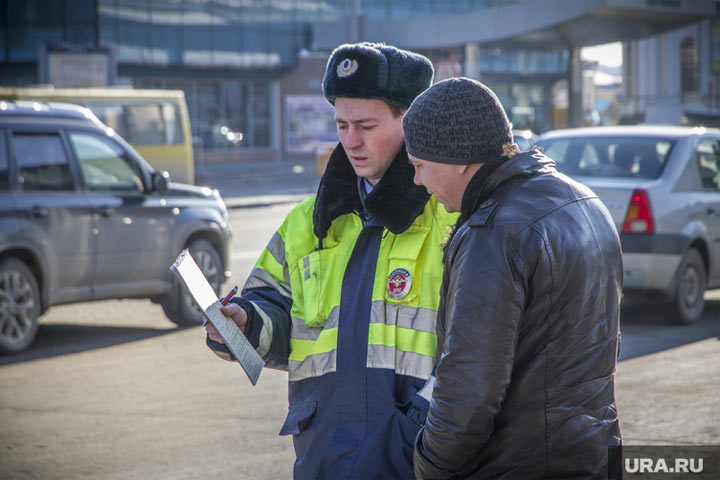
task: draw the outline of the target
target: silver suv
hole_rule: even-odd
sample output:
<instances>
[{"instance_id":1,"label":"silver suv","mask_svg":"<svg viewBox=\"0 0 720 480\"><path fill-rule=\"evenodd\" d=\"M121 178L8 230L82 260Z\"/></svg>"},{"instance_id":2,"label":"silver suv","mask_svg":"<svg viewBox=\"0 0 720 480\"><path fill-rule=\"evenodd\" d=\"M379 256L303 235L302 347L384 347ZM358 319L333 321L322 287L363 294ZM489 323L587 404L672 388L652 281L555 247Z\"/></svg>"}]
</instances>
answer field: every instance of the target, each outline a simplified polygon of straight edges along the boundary
<instances>
[{"instance_id":1,"label":"silver suv","mask_svg":"<svg viewBox=\"0 0 720 480\"><path fill-rule=\"evenodd\" d=\"M555 160L560 171L591 187L606 205L613 216L622 241L624 270L624 293L650 295L673 306L668 311L668 319L682 323L695 323L703 313L705 289L720 288L720 130L688 127L630 126L626 127L601 127L551 131L541 136L537 143L549 157Z\"/></svg>"},{"instance_id":2,"label":"silver suv","mask_svg":"<svg viewBox=\"0 0 720 480\"><path fill-rule=\"evenodd\" d=\"M0 353L12 353L28 348L38 329L38 317L53 305L117 298L146 298L161 304L169 319L180 326L199 323L202 315L171 275L169 266L183 248L189 248L217 293L229 274L229 249L231 236L226 207L218 193L207 188L171 183L166 172L157 172L121 138L103 124L86 108L66 104L0 101Z\"/></svg>"}]
</instances>

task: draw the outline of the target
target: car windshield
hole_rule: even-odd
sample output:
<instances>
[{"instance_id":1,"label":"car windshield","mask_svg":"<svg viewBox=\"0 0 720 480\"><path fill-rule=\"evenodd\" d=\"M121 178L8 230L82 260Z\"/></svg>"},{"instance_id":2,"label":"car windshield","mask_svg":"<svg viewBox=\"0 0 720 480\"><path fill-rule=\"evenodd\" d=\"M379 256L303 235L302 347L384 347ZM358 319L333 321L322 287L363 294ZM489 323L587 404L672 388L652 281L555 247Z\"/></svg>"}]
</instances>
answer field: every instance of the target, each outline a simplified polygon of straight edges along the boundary
<instances>
[{"instance_id":1,"label":"car windshield","mask_svg":"<svg viewBox=\"0 0 720 480\"><path fill-rule=\"evenodd\" d=\"M666 138L620 136L574 137L542 139L537 144L544 149L544 153L555 161L560 171L570 176L617 177L653 179L659 177L674 141Z\"/></svg>"}]
</instances>

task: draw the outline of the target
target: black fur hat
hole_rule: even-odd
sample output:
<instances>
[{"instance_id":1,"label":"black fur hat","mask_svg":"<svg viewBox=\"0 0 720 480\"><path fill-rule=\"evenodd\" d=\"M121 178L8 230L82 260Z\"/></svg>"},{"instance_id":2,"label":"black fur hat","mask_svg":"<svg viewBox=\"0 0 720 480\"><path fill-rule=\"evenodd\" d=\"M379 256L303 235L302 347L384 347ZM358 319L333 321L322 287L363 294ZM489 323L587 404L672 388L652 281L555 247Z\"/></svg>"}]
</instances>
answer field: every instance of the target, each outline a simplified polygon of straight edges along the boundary
<instances>
[{"instance_id":1,"label":"black fur hat","mask_svg":"<svg viewBox=\"0 0 720 480\"><path fill-rule=\"evenodd\" d=\"M382 100L389 104L407 109L416 97L431 85L434 73L431 62L422 55L383 44L365 42L354 44L344 44L335 49L329 57L323 81L323 95L333 106L336 97L372 99Z\"/></svg>"}]
</instances>

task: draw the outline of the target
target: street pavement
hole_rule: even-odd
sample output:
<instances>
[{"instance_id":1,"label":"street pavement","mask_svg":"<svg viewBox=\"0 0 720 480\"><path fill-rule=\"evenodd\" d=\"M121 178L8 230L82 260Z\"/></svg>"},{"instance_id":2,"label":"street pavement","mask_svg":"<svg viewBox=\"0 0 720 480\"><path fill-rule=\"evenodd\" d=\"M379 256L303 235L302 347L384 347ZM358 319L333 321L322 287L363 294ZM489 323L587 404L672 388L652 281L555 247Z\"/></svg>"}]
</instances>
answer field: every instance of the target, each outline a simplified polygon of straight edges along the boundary
<instances>
[{"instance_id":1,"label":"street pavement","mask_svg":"<svg viewBox=\"0 0 720 480\"><path fill-rule=\"evenodd\" d=\"M626 420L624 442L629 445L720 445L720 290L707 293L708 306L702 322L693 326L659 325L653 328L653 335L633 339L622 343L617 371L617 401L621 418L624 410L644 413ZM277 161L273 162L231 162L200 165L197 169L198 178L207 185L218 189L230 208L245 208L281 203L296 203L316 191L319 181L313 161ZM650 310L649 320L656 323L658 315L653 315L652 310L660 308L646 302L629 300L624 302L623 311L628 320L622 324L622 329L629 333L642 326L643 312Z\"/></svg>"},{"instance_id":2,"label":"street pavement","mask_svg":"<svg viewBox=\"0 0 720 480\"><path fill-rule=\"evenodd\" d=\"M319 177L316 172L314 161L259 161L211 162L195 166L196 184L218 189L229 208L254 207L273 204L297 202L316 192L319 182Z\"/></svg>"}]
</instances>

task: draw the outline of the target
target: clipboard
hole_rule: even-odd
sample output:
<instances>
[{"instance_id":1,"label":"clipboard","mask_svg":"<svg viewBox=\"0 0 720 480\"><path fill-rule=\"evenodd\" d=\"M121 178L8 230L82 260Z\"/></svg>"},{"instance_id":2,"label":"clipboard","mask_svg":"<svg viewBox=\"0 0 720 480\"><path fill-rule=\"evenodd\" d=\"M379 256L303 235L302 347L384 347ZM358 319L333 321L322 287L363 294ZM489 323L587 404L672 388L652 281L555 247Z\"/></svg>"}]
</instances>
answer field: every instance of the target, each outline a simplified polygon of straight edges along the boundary
<instances>
[{"instance_id":1,"label":"clipboard","mask_svg":"<svg viewBox=\"0 0 720 480\"><path fill-rule=\"evenodd\" d=\"M186 290L192 297L223 339L225 344L240 364L253 385L255 385L264 366L264 362L260 356L234 321L224 315L220 310L222 305L211 286L191 255L187 248L180 253L170 269Z\"/></svg>"}]
</instances>

